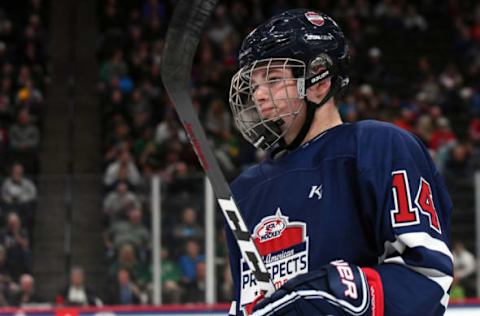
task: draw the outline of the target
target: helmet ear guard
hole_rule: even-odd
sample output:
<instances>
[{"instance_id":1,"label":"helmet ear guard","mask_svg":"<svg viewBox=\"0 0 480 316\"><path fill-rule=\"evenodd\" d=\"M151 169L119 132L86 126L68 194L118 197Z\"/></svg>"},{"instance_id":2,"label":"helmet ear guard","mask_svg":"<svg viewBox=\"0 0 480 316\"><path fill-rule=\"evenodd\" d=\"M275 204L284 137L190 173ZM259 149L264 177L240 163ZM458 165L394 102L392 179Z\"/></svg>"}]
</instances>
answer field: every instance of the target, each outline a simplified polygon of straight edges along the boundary
<instances>
[{"instance_id":1,"label":"helmet ear guard","mask_svg":"<svg viewBox=\"0 0 480 316\"><path fill-rule=\"evenodd\" d=\"M334 96L344 87L348 85L349 79L348 77L342 78L338 74L343 72L339 68L341 66L334 63L328 54L322 53L316 57L312 60L307 68L307 77L305 85L305 90L319 82L320 82L329 77L331 78L331 87L329 92L325 97L319 104L318 107L324 104L329 99Z\"/></svg>"},{"instance_id":2,"label":"helmet ear guard","mask_svg":"<svg viewBox=\"0 0 480 316\"><path fill-rule=\"evenodd\" d=\"M313 85L320 81L321 81L329 76L333 75L334 71L334 65L330 57L326 53L321 53L310 62L307 68L307 80L306 89Z\"/></svg>"}]
</instances>

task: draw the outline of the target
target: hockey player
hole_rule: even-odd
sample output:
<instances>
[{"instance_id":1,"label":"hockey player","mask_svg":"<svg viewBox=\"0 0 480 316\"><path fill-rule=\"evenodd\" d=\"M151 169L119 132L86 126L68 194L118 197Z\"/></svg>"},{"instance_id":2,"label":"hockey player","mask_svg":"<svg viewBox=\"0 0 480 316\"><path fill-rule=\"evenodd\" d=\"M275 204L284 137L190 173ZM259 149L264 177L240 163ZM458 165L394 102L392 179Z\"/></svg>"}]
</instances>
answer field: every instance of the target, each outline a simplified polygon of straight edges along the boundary
<instances>
[{"instance_id":1,"label":"hockey player","mask_svg":"<svg viewBox=\"0 0 480 316\"><path fill-rule=\"evenodd\" d=\"M241 255L231 232L227 232L236 298L231 307L231 314L280 315L444 315L449 299L448 291L452 280L452 257L448 245L452 204L444 184L426 149L415 136L390 124L371 120L343 125L335 104L339 94L348 84L348 51L344 35L334 20L322 13L300 9L288 11L272 18L249 34L243 42L239 56L240 69L231 81L230 102L236 124L244 137L256 147L269 151L268 159L242 173L232 184L233 193L277 290L273 295L262 300L262 294L257 290L255 279Z\"/></svg>"}]
</instances>

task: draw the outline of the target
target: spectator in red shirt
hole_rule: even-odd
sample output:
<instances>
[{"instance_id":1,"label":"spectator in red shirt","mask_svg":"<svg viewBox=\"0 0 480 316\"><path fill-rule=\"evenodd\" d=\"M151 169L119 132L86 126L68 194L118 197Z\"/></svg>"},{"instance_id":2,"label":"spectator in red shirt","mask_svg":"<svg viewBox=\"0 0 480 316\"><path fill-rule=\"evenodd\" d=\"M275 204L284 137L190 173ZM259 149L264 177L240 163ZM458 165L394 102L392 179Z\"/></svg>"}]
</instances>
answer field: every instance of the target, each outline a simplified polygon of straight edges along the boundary
<instances>
[{"instance_id":1,"label":"spectator in red shirt","mask_svg":"<svg viewBox=\"0 0 480 316\"><path fill-rule=\"evenodd\" d=\"M429 148L436 151L441 147L457 139L456 135L455 135L451 129L449 120L445 117L440 117L436 122L436 128L433 132L429 144Z\"/></svg>"},{"instance_id":2,"label":"spectator in red shirt","mask_svg":"<svg viewBox=\"0 0 480 316\"><path fill-rule=\"evenodd\" d=\"M476 144L480 145L480 116L475 118L474 118L470 121L469 130L469 135L471 140Z\"/></svg>"}]
</instances>

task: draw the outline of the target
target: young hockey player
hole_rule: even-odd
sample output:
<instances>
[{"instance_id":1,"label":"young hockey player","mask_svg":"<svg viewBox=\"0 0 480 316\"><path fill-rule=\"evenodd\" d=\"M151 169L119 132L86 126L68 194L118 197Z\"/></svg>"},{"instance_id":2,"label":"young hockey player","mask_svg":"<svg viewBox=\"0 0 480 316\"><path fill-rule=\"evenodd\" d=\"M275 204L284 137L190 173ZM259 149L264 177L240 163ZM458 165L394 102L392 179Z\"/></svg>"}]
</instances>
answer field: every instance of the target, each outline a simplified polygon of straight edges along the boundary
<instances>
[{"instance_id":1,"label":"young hockey player","mask_svg":"<svg viewBox=\"0 0 480 316\"><path fill-rule=\"evenodd\" d=\"M236 125L246 139L256 147L269 151L268 158L242 173L232 184L233 193L277 290L273 295L263 300L252 274L241 255L231 232L227 231L235 293L231 314L278 315L444 315L448 302L448 292L452 279L452 257L448 245L452 204L445 186L426 149L415 136L391 124L370 120L349 124L343 124L335 104L339 94L348 84L348 48L342 31L332 18L319 12L299 9L288 11L272 18L251 32L243 42L239 56L240 69L231 80L230 103Z\"/></svg>"}]
</instances>

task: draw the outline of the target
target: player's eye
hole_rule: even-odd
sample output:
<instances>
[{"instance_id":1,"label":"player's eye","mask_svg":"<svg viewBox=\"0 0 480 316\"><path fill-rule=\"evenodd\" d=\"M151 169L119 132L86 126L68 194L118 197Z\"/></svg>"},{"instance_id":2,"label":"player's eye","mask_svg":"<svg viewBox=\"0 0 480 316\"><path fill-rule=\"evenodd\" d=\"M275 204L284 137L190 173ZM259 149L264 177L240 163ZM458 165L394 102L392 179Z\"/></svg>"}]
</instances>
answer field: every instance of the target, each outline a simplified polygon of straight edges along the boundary
<instances>
[{"instance_id":1,"label":"player's eye","mask_svg":"<svg viewBox=\"0 0 480 316\"><path fill-rule=\"evenodd\" d=\"M268 78L268 83L270 87L277 86L283 82L284 82L283 77L279 76L273 76Z\"/></svg>"},{"instance_id":2,"label":"player's eye","mask_svg":"<svg viewBox=\"0 0 480 316\"><path fill-rule=\"evenodd\" d=\"M279 76L272 76L271 78L270 76L268 80L270 81L274 81L276 82L282 80L283 78Z\"/></svg>"}]
</instances>

